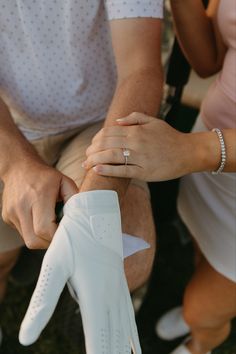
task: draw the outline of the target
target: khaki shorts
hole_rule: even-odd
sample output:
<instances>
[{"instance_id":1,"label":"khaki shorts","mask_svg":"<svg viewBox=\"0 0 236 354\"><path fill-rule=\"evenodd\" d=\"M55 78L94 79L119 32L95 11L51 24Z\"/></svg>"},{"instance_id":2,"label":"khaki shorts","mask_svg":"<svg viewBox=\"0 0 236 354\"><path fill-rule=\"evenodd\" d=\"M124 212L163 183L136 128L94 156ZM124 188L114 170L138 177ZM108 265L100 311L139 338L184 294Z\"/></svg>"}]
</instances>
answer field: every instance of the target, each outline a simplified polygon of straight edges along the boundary
<instances>
[{"instance_id":1,"label":"khaki shorts","mask_svg":"<svg viewBox=\"0 0 236 354\"><path fill-rule=\"evenodd\" d=\"M61 134L47 137L37 140L31 142L38 152L41 157L50 165L53 166L64 174L73 179L79 188L85 175L85 170L80 166L85 159L85 152L93 137L99 130L104 123L100 122L90 126L82 130L77 129ZM0 217L0 253L6 252L22 246L24 243L18 232L3 222ZM148 186L145 182L138 180L132 180L132 183L144 189L149 194ZM2 190L2 185L0 185L0 208L1 210Z\"/></svg>"}]
</instances>

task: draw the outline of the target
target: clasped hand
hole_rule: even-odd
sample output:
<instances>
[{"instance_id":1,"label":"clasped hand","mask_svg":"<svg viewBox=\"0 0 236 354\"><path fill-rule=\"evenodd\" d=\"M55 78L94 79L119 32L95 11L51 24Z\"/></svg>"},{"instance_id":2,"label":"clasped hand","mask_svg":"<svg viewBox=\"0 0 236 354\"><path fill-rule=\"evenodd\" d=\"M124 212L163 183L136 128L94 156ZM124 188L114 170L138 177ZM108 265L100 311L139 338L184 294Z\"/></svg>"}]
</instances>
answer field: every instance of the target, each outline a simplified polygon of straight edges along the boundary
<instances>
[{"instance_id":1,"label":"clasped hand","mask_svg":"<svg viewBox=\"0 0 236 354\"><path fill-rule=\"evenodd\" d=\"M132 349L133 353L140 354L141 352L135 321L134 312L124 271L122 238L120 214L117 193L112 191L91 191L77 194L70 198L64 208L64 215L44 258L38 282L20 330L19 339L23 345L29 345L36 341L49 320L56 306L59 297L66 283L69 283L80 307L86 343L86 350L88 354L130 354Z\"/></svg>"},{"instance_id":2,"label":"clasped hand","mask_svg":"<svg viewBox=\"0 0 236 354\"><path fill-rule=\"evenodd\" d=\"M78 189L74 181L55 169L46 165L42 160L32 159L28 158L13 166L3 178L4 185L3 194L2 218L8 224L17 229L17 230L22 237L27 247L31 249L43 249L48 247L57 228L55 209L56 203L61 200L65 203L72 195L78 193Z\"/></svg>"}]
</instances>

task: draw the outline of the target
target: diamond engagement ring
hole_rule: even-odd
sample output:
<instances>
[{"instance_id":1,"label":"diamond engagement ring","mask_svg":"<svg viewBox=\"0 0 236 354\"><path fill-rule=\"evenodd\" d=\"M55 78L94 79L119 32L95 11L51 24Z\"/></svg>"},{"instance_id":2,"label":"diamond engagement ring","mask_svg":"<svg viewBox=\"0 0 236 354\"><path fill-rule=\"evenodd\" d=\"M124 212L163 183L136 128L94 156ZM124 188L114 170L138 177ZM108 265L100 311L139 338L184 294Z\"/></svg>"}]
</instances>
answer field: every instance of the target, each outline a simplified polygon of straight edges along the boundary
<instances>
[{"instance_id":1,"label":"diamond engagement ring","mask_svg":"<svg viewBox=\"0 0 236 354\"><path fill-rule=\"evenodd\" d=\"M125 163L123 164L127 165L128 163L128 158L130 155L130 150L126 149L123 149L123 155L125 159Z\"/></svg>"}]
</instances>

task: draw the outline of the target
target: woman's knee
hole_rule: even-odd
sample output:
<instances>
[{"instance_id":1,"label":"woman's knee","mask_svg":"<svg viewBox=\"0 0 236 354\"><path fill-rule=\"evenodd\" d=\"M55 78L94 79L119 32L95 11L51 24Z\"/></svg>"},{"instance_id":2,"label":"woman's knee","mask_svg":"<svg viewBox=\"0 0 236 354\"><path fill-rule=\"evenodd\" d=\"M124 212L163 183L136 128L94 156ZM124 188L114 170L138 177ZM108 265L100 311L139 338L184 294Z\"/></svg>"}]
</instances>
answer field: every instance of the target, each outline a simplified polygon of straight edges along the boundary
<instances>
[{"instance_id":1,"label":"woman's knee","mask_svg":"<svg viewBox=\"0 0 236 354\"><path fill-rule=\"evenodd\" d=\"M186 289L184 297L184 318L191 328L219 328L223 325L230 322L230 320L236 316L236 284L228 279L213 268L204 257L203 257Z\"/></svg>"},{"instance_id":2,"label":"woman's knee","mask_svg":"<svg viewBox=\"0 0 236 354\"><path fill-rule=\"evenodd\" d=\"M189 297L189 295L185 295L183 310L183 316L185 321L191 329L202 328L206 327L205 328L210 326L214 320L209 313L206 308L205 309L199 301L199 303Z\"/></svg>"},{"instance_id":3,"label":"woman's knee","mask_svg":"<svg viewBox=\"0 0 236 354\"><path fill-rule=\"evenodd\" d=\"M185 291L184 300L183 315L186 322L190 328L195 329L206 329L220 328L224 326L228 323L230 323L231 319L235 317L236 313L232 309L227 307L227 299L221 300L226 304L224 309L219 309L217 305L217 301L213 298L217 298L217 294L208 293L205 289L197 288L194 286L192 287L190 282L190 284Z\"/></svg>"}]
</instances>

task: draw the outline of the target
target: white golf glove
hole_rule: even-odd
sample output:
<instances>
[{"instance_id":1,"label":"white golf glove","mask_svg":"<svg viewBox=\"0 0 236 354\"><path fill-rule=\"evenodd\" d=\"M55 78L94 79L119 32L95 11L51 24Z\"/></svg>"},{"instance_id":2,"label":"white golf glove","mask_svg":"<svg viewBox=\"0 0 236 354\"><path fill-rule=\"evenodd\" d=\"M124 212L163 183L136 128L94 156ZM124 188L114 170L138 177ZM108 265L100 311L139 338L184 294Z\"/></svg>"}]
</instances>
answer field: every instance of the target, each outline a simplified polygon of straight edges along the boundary
<instances>
[{"instance_id":1,"label":"white golf glove","mask_svg":"<svg viewBox=\"0 0 236 354\"><path fill-rule=\"evenodd\" d=\"M132 349L133 353L140 354L141 352L132 303L124 271L122 237L119 203L117 193L113 191L92 191L75 194L64 206L64 215L49 247L45 255L37 285L30 302L29 308L21 325L19 337L20 343L24 345L29 345L35 342L48 322L53 313L61 293L66 283L74 293L80 308L85 336L87 354L130 354Z\"/></svg>"}]
</instances>

